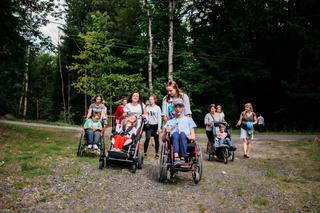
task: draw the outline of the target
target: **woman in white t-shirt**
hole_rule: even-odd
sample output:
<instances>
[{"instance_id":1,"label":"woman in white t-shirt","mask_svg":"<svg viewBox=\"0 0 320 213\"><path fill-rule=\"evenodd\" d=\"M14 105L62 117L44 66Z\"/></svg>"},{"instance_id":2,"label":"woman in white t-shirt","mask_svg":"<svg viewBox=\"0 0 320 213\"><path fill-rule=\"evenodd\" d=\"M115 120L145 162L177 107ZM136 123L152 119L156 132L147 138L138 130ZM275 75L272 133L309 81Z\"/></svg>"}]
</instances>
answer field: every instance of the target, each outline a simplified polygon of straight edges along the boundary
<instances>
[{"instance_id":1,"label":"woman in white t-shirt","mask_svg":"<svg viewBox=\"0 0 320 213\"><path fill-rule=\"evenodd\" d=\"M124 113L123 116L125 117L131 114L141 115L143 118L147 118L147 111L144 104L141 99L140 94L138 91L134 91L130 96L128 100L129 103L125 105L124 109Z\"/></svg>"}]
</instances>

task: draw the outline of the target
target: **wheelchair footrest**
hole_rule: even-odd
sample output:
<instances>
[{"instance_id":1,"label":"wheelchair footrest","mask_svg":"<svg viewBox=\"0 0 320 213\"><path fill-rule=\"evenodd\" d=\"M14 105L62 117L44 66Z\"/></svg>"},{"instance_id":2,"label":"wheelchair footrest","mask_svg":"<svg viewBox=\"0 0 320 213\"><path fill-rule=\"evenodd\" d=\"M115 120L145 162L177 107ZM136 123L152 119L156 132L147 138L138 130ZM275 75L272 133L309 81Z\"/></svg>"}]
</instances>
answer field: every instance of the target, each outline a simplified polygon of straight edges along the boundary
<instances>
[{"instance_id":1,"label":"wheelchair footrest","mask_svg":"<svg viewBox=\"0 0 320 213\"><path fill-rule=\"evenodd\" d=\"M113 158L118 158L123 159L128 158L128 154L120 151L108 151L108 155Z\"/></svg>"}]
</instances>

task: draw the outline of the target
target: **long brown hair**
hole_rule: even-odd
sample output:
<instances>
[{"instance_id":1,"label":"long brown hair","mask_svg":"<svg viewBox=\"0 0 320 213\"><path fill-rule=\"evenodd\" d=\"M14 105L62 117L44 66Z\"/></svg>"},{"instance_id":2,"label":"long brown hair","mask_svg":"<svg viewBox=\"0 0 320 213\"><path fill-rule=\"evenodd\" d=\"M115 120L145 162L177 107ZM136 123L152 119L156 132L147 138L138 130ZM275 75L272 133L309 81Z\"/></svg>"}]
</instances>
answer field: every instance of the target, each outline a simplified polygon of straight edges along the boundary
<instances>
[{"instance_id":1,"label":"long brown hair","mask_svg":"<svg viewBox=\"0 0 320 213\"><path fill-rule=\"evenodd\" d=\"M173 87L173 89L175 89L177 93L179 98L182 98L183 92L179 87L177 83L173 80L169 80L167 84L166 83L166 88L169 86ZM168 97L171 95L167 94L167 98Z\"/></svg>"}]
</instances>

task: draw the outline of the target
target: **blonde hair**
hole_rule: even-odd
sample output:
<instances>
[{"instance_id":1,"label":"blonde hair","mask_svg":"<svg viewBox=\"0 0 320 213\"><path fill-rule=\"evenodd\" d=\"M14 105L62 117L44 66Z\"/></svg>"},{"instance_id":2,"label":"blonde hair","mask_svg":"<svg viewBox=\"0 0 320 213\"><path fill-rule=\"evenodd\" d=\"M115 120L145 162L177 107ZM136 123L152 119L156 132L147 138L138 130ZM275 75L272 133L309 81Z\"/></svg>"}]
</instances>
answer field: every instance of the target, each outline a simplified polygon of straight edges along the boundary
<instances>
[{"instance_id":1,"label":"blonde hair","mask_svg":"<svg viewBox=\"0 0 320 213\"><path fill-rule=\"evenodd\" d=\"M253 107L251 103L247 103L243 106L246 107L244 108L249 107L252 112L253 112Z\"/></svg>"}]
</instances>

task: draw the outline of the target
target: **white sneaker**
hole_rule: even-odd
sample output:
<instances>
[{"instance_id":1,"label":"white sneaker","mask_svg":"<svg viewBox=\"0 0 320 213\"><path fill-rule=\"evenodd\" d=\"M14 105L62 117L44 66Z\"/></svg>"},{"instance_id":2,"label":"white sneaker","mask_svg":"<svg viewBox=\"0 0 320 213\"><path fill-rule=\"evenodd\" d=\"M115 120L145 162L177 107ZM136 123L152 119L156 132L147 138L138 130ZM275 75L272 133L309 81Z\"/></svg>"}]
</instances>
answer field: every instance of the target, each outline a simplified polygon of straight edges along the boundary
<instances>
[{"instance_id":1,"label":"white sneaker","mask_svg":"<svg viewBox=\"0 0 320 213\"><path fill-rule=\"evenodd\" d=\"M93 149L99 149L97 145L95 143L93 146Z\"/></svg>"},{"instance_id":2,"label":"white sneaker","mask_svg":"<svg viewBox=\"0 0 320 213\"><path fill-rule=\"evenodd\" d=\"M88 145L88 149L92 149L92 145L90 145L92 144Z\"/></svg>"}]
</instances>

